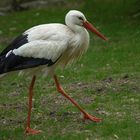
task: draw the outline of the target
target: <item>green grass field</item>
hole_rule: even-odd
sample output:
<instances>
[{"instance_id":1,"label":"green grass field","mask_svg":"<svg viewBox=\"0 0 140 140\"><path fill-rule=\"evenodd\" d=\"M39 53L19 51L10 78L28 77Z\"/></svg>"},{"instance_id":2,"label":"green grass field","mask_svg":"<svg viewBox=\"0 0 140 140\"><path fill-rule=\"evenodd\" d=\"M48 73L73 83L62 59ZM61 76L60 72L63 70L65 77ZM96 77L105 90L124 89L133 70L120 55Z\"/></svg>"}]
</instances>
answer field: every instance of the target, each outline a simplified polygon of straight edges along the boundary
<instances>
[{"instance_id":1,"label":"green grass field","mask_svg":"<svg viewBox=\"0 0 140 140\"><path fill-rule=\"evenodd\" d=\"M113 140L117 139L122 140L140 140L140 27L139 20L133 17L128 13L126 11L127 7L132 9L130 3L120 10L117 6L108 10L107 4L101 6L100 10L98 1L92 6L92 2L90 2L85 5L82 4L79 9L85 13L91 23L93 23L104 35L108 37L110 41L107 43L101 40L93 34L90 34L91 37L90 46L86 54L81 59L71 66L68 66L64 71L58 68L56 72L65 90L84 108L90 113L102 118L103 118L103 122L99 123L95 123L90 121L84 121L78 110L68 101L57 92L53 80L49 77L44 78L40 75L38 76L34 92L34 105L32 115L32 127L43 131L40 135L32 136L25 136L23 132L26 124L28 91L28 86L32 77L17 76L16 74L10 74L4 79L0 79L0 140L47 140ZM24 11L25 12L12 13L4 17L0 17L0 46L1 50L15 37L28 28L38 24L53 22L64 22L64 16L71 7L59 8L52 9L51 7L47 9ZM113 5L111 2L109 6Z\"/></svg>"}]
</instances>

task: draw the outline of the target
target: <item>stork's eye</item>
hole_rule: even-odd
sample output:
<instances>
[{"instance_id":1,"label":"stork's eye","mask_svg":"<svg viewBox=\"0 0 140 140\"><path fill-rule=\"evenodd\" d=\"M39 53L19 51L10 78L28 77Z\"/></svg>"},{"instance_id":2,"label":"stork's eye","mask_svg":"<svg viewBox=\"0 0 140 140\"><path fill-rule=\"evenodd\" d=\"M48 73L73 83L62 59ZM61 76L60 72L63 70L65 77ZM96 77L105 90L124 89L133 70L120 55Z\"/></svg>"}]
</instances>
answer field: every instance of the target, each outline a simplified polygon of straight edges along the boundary
<instances>
[{"instance_id":1,"label":"stork's eye","mask_svg":"<svg viewBox=\"0 0 140 140\"><path fill-rule=\"evenodd\" d=\"M83 21L83 18L82 17L78 17L78 19Z\"/></svg>"}]
</instances>

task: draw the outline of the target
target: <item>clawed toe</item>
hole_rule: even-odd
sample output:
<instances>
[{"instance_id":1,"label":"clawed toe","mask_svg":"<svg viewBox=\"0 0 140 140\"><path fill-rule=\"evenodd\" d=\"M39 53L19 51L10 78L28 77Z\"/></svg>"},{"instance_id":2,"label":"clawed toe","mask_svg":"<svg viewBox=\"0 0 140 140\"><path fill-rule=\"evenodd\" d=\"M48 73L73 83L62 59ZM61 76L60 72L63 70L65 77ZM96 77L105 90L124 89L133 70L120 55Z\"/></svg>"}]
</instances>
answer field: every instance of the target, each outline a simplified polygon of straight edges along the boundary
<instances>
[{"instance_id":1,"label":"clawed toe","mask_svg":"<svg viewBox=\"0 0 140 140\"><path fill-rule=\"evenodd\" d=\"M88 119L95 122L101 122L103 120L100 118L98 118L87 113L85 114L84 115L84 119Z\"/></svg>"},{"instance_id":2,"label":"clawed toe","mask_svg":"<svg viewBox=\"0 0 140 140\"><path fill-rule=\"evenodd\" d=\"M25 134L30 135L35 135L41 133L41 131L39 130L35 130L28 127L25 129Z\"/></svg>"}]
</instances>

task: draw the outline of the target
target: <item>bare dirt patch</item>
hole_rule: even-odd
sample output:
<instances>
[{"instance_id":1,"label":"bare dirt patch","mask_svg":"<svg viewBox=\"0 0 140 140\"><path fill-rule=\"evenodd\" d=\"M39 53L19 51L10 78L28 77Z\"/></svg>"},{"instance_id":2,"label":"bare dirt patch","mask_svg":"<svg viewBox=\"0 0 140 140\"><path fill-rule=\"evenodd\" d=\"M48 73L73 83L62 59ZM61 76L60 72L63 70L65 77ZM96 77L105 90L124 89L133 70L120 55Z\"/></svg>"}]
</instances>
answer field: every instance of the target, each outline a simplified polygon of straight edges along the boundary
<instances>
[{"instance_id":1,"label":"bare dirt patch","mask_svg":"<svg viewBox=\"0 0 140 140\"><path fill-rule=\"evenodd\" d=\"M140 78L136 77L138 78L133 78L129 77L129 75L125 74L127 75L125 75L120 78L116 79L112 77L107 77L107 78L100 81L98 81L91 83L84 83L82 82L78 83L74 83L67 86L70 90L80 90L81 92L85 89L91 89L95 91L95 95L97 93L107 93L108 89L110 91L120 92L121 91L127 91L135 93L139 93L140 92L140 88L139 84Z\"/></svg>"}]
</instances>

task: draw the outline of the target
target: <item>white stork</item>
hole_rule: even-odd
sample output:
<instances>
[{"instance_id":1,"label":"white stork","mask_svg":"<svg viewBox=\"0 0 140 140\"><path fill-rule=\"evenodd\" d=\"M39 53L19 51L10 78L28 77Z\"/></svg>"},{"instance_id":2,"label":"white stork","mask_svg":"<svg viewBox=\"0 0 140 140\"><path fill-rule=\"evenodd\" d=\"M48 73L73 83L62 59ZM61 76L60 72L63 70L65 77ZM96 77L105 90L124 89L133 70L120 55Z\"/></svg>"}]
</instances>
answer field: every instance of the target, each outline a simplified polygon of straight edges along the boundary
<instances>
[{"instance_id":1,"label":"white stork","mask_svg":"<svg viewBox=\"0 0 140 140\"><path fill-rule=\"evenodd\" d=\"M95 29L92 24L88 22L84 14L79 11L75 10L71 10L66 14L65 19L65 24L67 25L57 23L45 24L36 26L29 29L23 33L18 37L6 48L0 53L0 74L4 74L9 72L29 69L33 71L37 68L40 68L36 71L40 71L45 68L47 72L47 75L51 75L55 82L58 92L59 92L68 99L81 111L85 118L95 122L99 122L102 120L96 117L89 114L85 111L68 95L66 93L63 89L58 81L58 79L54 72L56 67L59 65L64 66L75 59L81 56L87 49L89 45L89 35L87 29L93 32L101 38L107 41L108 39ZM41 131L37 130L31 129L30 124L30 118L31 114L32 104L33 89L36 77L36 73L34 73L31 83L29 87L29 105L28 110L27 125L25 130L26 134L37 134Z\"/></svg>"}]
</instances>

